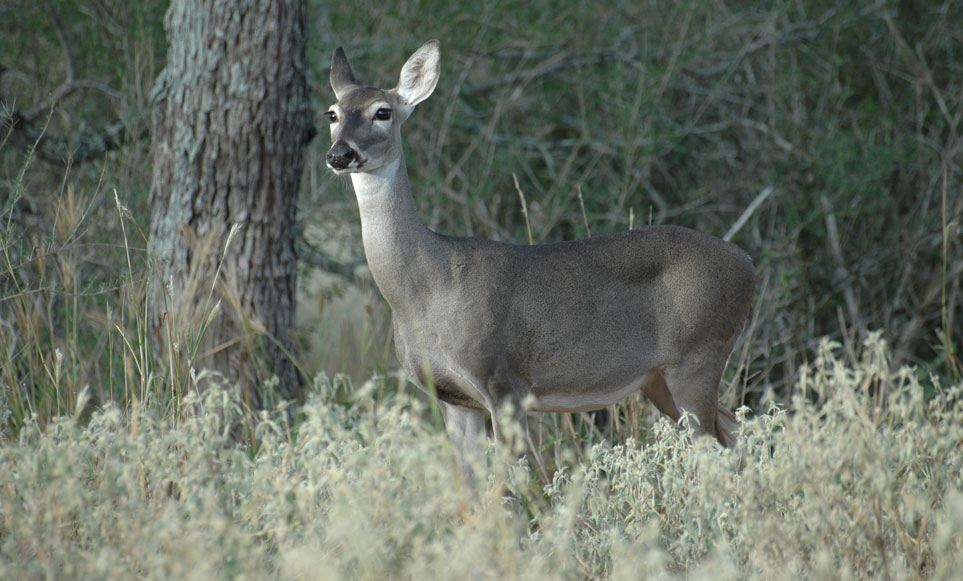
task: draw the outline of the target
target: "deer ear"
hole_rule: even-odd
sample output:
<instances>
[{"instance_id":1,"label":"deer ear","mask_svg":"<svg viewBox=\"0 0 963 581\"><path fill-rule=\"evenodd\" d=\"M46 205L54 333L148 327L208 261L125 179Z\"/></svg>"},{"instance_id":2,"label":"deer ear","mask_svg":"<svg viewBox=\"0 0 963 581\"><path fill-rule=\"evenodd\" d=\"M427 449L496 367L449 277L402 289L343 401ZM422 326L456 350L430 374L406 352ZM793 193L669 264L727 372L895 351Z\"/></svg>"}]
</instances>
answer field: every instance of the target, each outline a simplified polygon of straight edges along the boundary
<instances>
[{"instance_id":1,"label":"deer ear","mask_svg":"<svg viewBox=\"0 0 963 581\"><path fill-rule=\"evenodd\" d=\"M348 60L342 47L337 47L333 53L330 74L330 83L337 99L340 100L342 96L356 86L356 82Z\"/></svg>"},{"instance_id":2,"label":"deer ear","mask_svg":"<svg viewBox=\"0 0 963 581\"><path fill-rule=\"evenodd\" d=\"M407 61L401 71L399 83L395 91L406 106L412 109L419 103L428 98L436 87L440 74L440 43L436 40L430 40L415 52Z\"/></svg>"}]
</instances>

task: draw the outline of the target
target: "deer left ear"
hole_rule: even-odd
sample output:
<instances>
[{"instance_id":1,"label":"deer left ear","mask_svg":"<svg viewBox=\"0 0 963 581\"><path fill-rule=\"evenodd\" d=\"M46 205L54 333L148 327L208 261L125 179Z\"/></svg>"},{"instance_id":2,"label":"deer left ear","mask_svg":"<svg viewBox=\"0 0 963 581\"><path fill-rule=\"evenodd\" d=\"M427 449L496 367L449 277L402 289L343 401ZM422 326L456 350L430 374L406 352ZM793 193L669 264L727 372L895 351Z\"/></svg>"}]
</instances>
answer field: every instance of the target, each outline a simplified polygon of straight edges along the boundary
<instances>
[{"instance_id":1,"label":"deer left ear","mask_svg":"<svg viewBox=\"0 0 963 581\"><path fill-rule=\"evenodd\" d=\"M418 104L428 98L436 87L440 74L440 43L436 40L430 40L415 52L407 61L401 71L399 83L394 91L408 109L408 114Z\"/></svg>"},{"instance_id":2,"label":"deer left ear","mask_svg":"<svg viewBox=\"0 0 963 581\"><path fill-rule=\"evenodd\" d=\"M333 54L330 75L330 83L335 95L336 99L340 100L342 96L356 86L355 77L342 47L337 47Z\"/></svg>"}]
</instances>

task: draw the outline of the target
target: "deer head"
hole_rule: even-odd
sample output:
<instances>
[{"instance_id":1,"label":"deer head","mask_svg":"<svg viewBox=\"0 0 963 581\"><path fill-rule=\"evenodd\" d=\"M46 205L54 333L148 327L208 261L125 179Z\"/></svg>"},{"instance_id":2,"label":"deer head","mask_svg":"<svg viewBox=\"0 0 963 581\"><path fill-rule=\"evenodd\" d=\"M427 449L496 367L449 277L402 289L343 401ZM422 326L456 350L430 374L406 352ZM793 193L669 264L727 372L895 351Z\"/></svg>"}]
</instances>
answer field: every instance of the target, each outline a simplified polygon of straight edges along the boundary
<instances>
[{"instance_id":1,"label":"deer head","mask_svg":"<svg viewBox=\"0 0 963 581\"><path fill-rule=\"evenodd\" d=\"M437 84L440 72L439 42L431 39L413 54L402 68L398 85L392 89L381 89L358 85L342 47L338 47L333 53L330 80L337 102L330 106L325 114L330 123L332 145L326 156L327 165L338 174L372 172L400 158L402 150L400 127L413 111L415 106L429 97Z\"/></svg>"}]
</instances>

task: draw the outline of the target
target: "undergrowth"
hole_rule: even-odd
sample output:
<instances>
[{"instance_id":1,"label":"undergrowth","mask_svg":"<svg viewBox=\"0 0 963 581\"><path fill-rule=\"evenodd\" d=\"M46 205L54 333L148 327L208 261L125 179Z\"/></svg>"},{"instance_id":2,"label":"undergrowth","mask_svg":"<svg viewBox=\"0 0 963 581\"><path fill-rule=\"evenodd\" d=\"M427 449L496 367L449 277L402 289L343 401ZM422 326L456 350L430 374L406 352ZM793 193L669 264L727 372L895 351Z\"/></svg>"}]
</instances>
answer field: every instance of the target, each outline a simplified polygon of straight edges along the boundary
<instances>
[{"instance_id":1,"label":"undergrowth","mask_svg":"<svg viewBox=\"0 0 963 581\"><path fill-rule=\"evenodd\" d=\"M827 340L801 375L792 412L773 406L768 413L745 419L738 450L729 451L660 420L644 442L631 439L620 445L596 444L558 468L551 482L543 486L521 462L512 464L492 449L481 483L461 482L447 438L428 418L424 404L382 377L353 390L343 379L316 378L309 401L298 409L294 428L282 421L287 411L262 412L254 447L235 443L230 428L243 414L237 394L220 388L187 395L179 422L157 409L104 405L83 422L79 412L43 427L27 423L16 441L0 448L0 577L7 578L416 578L746 578L951 578L960 569L963 544L963 386L923 382L909 368L889 369L887 346L874 335L854 361Z\"/></svg>"}]
</instances>

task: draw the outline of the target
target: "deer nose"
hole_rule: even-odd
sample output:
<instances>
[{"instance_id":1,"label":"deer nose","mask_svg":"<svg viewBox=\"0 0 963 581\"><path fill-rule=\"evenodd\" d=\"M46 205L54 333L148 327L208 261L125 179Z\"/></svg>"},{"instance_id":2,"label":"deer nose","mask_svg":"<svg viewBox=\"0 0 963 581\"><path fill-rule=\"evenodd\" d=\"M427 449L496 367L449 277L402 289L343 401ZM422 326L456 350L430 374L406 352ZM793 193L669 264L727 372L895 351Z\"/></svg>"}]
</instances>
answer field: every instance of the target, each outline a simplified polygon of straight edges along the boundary
<instances>
[{"instance_id":1,"label":"deer nose","mask_svg":"<svg viewBox=\"0 0 963 581\"><path fill-rule=\"evenodd\" d=\"M326 160L329 166L335 169L340 170L346 169L357 156L355 151L343 141L338 141L331 147L326 156Z\"/></svg>"}]
</instances>

